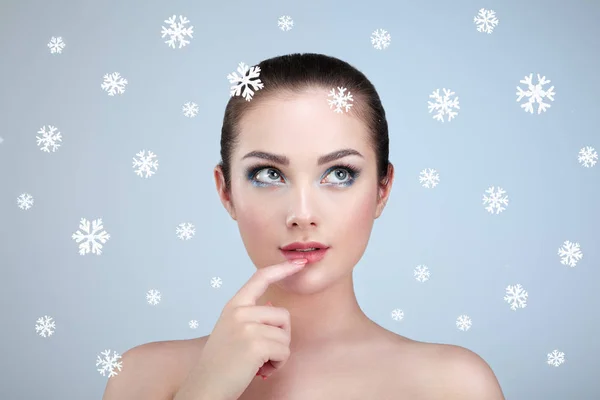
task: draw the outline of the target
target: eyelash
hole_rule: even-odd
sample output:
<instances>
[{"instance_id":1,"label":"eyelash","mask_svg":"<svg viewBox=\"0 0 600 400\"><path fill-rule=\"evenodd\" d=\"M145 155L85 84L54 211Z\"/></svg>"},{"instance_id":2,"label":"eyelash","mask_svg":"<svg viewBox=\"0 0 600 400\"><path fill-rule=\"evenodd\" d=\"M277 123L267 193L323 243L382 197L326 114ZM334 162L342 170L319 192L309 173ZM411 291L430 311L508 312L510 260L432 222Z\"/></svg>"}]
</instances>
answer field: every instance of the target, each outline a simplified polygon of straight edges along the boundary
<instances>
[{"instance_id":1,"label":"eyelash","mask_svg":"<svg viewBox=\"0 0 600 400\"><path fill-rule=\"evenodd\" d=\"M266 183L258 181L255 178L256 174L262 170L267 169L272 169L276 171L282 177L281 171L276 167L271 165L258 164L253 166L248 167L246 171L247 176L251 183L256 186L262 187L271 185L271 183ZM332 172L336 170L341 169L346 170L350 176L349 180L345 182L337 184L332 184L335 186L351 186L358 177L360 173L360 170L349 164L338 164L328 169L325 175L326 177Z\"/></svg>"}]
</instances>

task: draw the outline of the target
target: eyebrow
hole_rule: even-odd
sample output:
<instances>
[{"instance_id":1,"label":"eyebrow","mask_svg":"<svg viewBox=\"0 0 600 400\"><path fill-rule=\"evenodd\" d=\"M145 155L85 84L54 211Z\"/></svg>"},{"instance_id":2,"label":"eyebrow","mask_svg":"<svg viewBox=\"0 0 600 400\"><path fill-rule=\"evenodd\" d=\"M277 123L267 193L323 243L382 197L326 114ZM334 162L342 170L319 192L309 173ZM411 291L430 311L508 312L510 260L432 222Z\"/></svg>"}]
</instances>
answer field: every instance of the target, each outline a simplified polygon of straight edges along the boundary
<instances>
[{"instance_id":1,"label":"eyebrow","mask_svg":"<svg viewBox=\"0 0 600 400\"><path fill-rule=\"evenodd\" d=\"M354 155L364 158L362 154L356 150L349 148L337 150L319 157L317 163L319 166L330 162L347 156ZM290 162L286 156L280 155L275 154L262 151L252 151L243 156L242 160L253 157L267 160L276 163L287 166Z\"/></svg>"}]
</instances>

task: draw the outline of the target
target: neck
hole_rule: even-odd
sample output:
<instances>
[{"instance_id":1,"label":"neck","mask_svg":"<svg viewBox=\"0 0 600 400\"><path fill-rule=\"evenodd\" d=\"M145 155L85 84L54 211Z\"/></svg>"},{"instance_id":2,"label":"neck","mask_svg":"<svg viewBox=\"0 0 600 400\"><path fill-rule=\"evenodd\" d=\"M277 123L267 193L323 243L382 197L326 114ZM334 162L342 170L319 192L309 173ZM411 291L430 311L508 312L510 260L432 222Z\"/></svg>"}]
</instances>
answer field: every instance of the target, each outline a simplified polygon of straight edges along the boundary
<instances>
[{"instance_id":1,"label":"neck","mask_svg":"<svg viewBox=\"0 0 600 400\"><path fill-rule=\"evenodd\" d=\"M352 276L352 272L342 278L333 285L315 293L305 294L284 290L276 284L271 285L258 301L256 305L266 305L267 302L271 302L273 306L286 308L290 312L291 326L291 349L303 349L316 348L329 341L351 340L364 334L367 329L372 328L374 324L363 312L356 299Z\"/></svg>"}]
</instances>

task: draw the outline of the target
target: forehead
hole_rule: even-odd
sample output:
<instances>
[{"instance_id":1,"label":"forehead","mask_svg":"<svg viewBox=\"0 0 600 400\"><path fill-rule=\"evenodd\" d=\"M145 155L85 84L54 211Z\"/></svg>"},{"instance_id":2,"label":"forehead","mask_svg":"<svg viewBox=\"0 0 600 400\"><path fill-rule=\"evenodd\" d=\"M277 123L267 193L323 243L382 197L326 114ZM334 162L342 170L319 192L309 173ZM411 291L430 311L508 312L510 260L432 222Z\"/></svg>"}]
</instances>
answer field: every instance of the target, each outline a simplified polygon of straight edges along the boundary
<instances>
[{"instance_id":1,"label":"forehead","mask_svg":"<svg viewBox=\"0 0 600 400\"><path fill-rule=\"evenodd\" d=\"M336 113L329 105L327 101L328 90L322 89L313 89L304 93L286 97L272 96L261 100L256 107L246 111L240 122L239 131L239 141L236 152L245 154L250 151L256 150L269 151L288 154L291 159L296 155L309 154L314 157L315 153L326 153L343 148L354 148L367 157L369 145L369 132L365 123L351 112Z\"/></svg>"}]
</instances>

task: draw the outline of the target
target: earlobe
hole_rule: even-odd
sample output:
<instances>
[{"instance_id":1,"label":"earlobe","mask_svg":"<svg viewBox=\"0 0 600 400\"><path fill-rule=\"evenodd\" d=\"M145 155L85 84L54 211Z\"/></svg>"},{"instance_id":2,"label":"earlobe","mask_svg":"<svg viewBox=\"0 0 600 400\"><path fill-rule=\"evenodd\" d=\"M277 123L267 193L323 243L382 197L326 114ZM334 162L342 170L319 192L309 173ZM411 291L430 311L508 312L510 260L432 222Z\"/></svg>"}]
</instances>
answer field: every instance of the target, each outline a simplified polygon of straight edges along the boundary
<instances>
[{"instance_id":1,"label":"earlobe","mask_svg":"<svg viewBox=\"0 0 600 400\"><path fill-rule=\"evenodd\" d=\"M230 215L233 220L237 221L235 210L235 209L232 202L230 200L228 203L228 208L227 208Z\"/></svg>"},{"instance_id":2,"label":"earlobe","mask_svg":"<svg viewBox=\"0 0 600 400\"><path fill-rule=\"evenodd\" d=\"M378 219L381 215L386 204L386 202L387 201L383 200L379 202L376 209L375 219Z\"/></svg>"}]
</instances>

